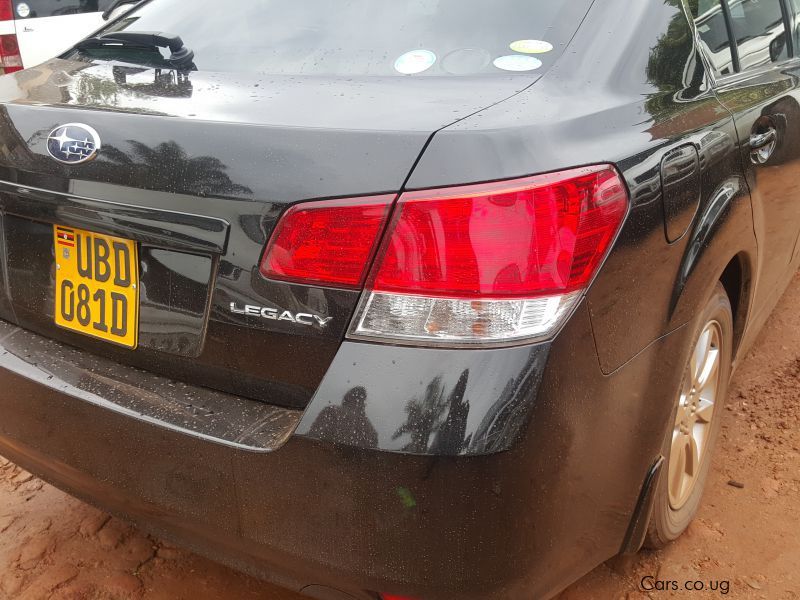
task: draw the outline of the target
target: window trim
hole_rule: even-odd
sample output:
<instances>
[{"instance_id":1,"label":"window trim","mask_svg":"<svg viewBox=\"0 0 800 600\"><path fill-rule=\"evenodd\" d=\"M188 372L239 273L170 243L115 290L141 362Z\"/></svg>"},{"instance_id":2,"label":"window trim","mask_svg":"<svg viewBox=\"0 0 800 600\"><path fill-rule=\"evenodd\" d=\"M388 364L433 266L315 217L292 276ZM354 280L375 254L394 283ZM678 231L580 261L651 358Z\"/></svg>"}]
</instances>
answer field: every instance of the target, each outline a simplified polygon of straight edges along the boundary
<instances>
[{"instance_id":1,"label":"window trim","mask_svg":"<svg viewBox=\"0 0 800 600\"><path fill-rule=\"evenodd\" d=\"M767 73L774 71L783 71L789 68L797 69L800 65L800 57L790 57L779 62L752 68L726 75L715 79L712 85L717 89L723 88L733 84L742 83L752 79L756 79Z\"/></svg>"},{"instance_id":2,"label":"window trim","mask_svg":"<svg viewBox=\"0 0 800 600\"><path fill-rule=\"evenodd\" d=\"M698 39L700 34L697 30L694 16L688 4L684 3L685 10L695 32L697 50L703 60L713 87L720 87L729 83L743 81L770 71L784 69L790 66L800 66L800 48L795 48L795 42L793 33L792 20L800 15L790 8L787 0L778 0L780 6L787 39L787 48L788 56L781 61L747 69L742 69L739 54L738 46L733 29L733 22L727 0L718 0L720 6L725 19L731 52L731 59L734 72L722 76L718 75L712 70L710 62Z\"/></svg>"},{"instance_id":3,"label":"window trim","mask_svg":"<svg viewBox=\"0 0 800 600\"><path fill-rule=\"evenodd\" d=\"M793 24L794 11L789 8L789 0L779 0L782 8L783 18L787 42L787 47L790 58L797 56L794 37Z\"/></svg>"},{"instance_id":4,"label":"window trim","mask_svg":"<svg viewBox=\"0 0 800 600\"><path fill-rule=\"evenodd\" d=\"M739 53L738 45L733 27L733 20L729 5L727 0L718 0L722 10L726 26L731 52L734 74L742 72L741 63Z\"/></svg>"}]
</instances>

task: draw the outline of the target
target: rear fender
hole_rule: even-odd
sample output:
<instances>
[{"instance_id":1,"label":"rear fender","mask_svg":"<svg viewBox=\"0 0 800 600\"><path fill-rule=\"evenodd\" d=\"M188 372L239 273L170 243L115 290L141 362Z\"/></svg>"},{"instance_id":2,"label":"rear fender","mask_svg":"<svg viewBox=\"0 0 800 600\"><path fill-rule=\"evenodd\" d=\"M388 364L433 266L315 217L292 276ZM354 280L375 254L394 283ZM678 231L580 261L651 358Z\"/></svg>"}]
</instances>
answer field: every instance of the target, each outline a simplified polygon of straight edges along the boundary
<instances>
[{"instance_id":1,"label":"rear fender","mask_svg":"<svg viewBox=\"0 0 800 600\"><path fill-rule=\"evenodd\" d=\"M737 323L737 337L741 334L742 324L746 322L752 302L753 291L752 278L757 258L757 245L752 224L752 213L747 185L740 176L731 176L720 183L700 213L690 234L672 292L670 307L670 330L694 320L697 311L704 303L730 262L738 257L741 273L741 286L738 306L734 306ZM733 304L737 299L731 298Z\"/></svg>"}]
</instances>

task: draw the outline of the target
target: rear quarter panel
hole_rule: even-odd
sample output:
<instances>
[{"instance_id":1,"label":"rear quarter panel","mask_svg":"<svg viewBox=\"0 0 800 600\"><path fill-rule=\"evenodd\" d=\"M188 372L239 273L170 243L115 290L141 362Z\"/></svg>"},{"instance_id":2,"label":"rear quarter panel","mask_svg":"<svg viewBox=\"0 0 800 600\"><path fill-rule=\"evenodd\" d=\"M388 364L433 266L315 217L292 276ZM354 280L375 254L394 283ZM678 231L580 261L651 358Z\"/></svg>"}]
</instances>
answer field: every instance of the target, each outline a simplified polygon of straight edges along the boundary
<instances>
[{"instance_id":1,"label":"rear quarter panel","mask_svg":"<svg viewBox=\"0 0 800 600\"><path fill-rule=\"evenodd\" d=\"M736 131L730 114L716 98L695 47L694 32L679 0L634 3L606 0L596 3L564 56L535 86L505 102L458 123L437 134L407 184L415 188L517 177L595 163L614 163L622 173L631 193L631 211L612 252L587 295L601 366L605 373L614 371L660 337L688 322L730 259L741 252L751 262L756 252L749 195L741 174ZM660 164L667 153L688 143L696 148L700 159L701 193L696 202L684 208L695 213L687 233L673 243L666 241ZM724 210L714 203L726 185L736 191L726 199ZM625 27L618 23L624 13Z\"/></svg>"}]
</instances>

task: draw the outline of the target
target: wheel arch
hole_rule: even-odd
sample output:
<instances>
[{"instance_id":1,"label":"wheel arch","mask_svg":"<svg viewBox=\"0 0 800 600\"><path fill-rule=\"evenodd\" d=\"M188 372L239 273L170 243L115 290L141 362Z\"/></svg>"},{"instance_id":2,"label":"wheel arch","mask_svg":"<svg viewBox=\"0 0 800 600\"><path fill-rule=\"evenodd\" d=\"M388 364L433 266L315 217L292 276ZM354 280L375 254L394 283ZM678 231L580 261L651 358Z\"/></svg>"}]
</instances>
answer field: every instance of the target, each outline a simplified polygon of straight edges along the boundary
<instances>
[{"instance_id":1,"label":"wheel arch","mask_svg":"<svg viewBox=\"0 0 800 600\"><path fill-rule=\"evenodd\" d=\"M723 187L715 199L724 198L715 209L713 200L709 205L690 234L678 276L675 284L670 322L674 331L695 320L698 307L702 307L720 282L730 302L733 320L733 356L734 364L742 343L753 308L754 284L758 253L752 222L752 214L746 187L735 189L731 187L726 194ZM633 511L628 530L620 549L620 554L635 553L642 547L653 509L654 493L663 474L664 455L659 455L643 480L639 499Z\"/></svg>"},{"instance_id":2,"label":"wheel arch","mask_svg":"<svg viewBox=\"0 0 800 600\"><path fill-rule=\"evenodd\" d=\"M624 538L619 551L619 555L634 554L645 546L656 502L656 497L663 478L667 477L668 457L667 452L663 449L656 457L649 471L645 474L637 502L635 506ZM749 309L749 267L746 253L736 253L727 263L723 269L718 280L714 280L710 289L719 291L721 287L730 304L733 333L733 342L731 346L731 365L735 360L737 347L741 341L744 327ZM682 328L688 333L692 332L692 327ZM703 300L706 304L715 292Z\"/></svg>"},{"instance_id":3,"label":"wheel arch","mask_svg":"<svg viewBox=\"0 0 800 600\"><path fill-rule=\"evenodd\" d=\"M676 278L673 290L669 320L669 331L694 320L698 307L703 306L717 282L721 282L731 303L734 319L734 358L741 345L753 307L754 284L757 268L758 249L753 227L752 212L748 189L742 178L734 177L723 183L708 203L690 234Z\"/></svg>"},{"instance_id":4,"label":"wheel arch","mask_svg":"<svg viewBox=\"0 0 800 600\"><path fill-rule=\"evenodd\" d=\"M752 304L752 268L745 252L741 252L733 256L724 268L719 278L728 296L732 309L734 330L733 335L733 355L735 361L739 351L749 317Z\"/></svg>"}]
</instances>

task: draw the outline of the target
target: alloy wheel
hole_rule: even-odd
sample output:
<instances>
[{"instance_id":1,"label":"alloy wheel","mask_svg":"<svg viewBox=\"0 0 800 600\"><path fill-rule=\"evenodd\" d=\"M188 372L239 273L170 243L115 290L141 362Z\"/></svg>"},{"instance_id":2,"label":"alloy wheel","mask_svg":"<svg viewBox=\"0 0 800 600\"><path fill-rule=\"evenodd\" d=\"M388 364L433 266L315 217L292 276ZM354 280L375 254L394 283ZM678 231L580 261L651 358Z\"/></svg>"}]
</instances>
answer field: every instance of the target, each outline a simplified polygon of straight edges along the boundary
<instances>
[{"instance_id":1,"label":"alloy wheel","mask_svg":"<svg viewBox=\"0 0 800 600\"><path fill-rule=\"evenodd\" d=\"M698 479L712 429L711 425L715 415L715 405L719 392L722 333L722 329L718 321L711 321L704 328L690 357L683 380L679 404L673 430L669 464L668 481L669 502L673 510L681 509L690 496Z\"/></svg>"}]
</instances>

